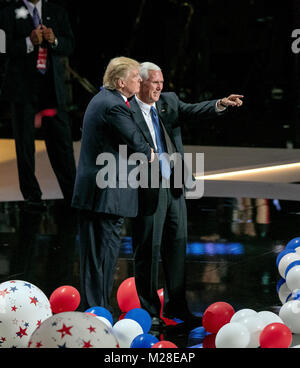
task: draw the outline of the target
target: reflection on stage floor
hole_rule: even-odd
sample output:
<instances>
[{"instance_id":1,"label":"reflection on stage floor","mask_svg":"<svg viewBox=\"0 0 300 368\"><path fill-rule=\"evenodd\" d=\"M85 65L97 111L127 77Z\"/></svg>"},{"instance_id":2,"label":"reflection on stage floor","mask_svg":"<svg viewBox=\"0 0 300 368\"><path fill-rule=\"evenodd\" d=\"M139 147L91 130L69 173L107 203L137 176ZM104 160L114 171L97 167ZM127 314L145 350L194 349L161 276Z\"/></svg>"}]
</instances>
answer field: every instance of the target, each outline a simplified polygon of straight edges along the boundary
<instances>
[{"instance_id":1,"label":"reflection on stage floor","mask_svg":"<svg viewBox=\"0 0 300 368\"><path fill-rule=\"evenodd\" d=\"M201 315L210 304L219 301L224 301L232 305L236 311L245 308L250 308L258 311L267 310L277 313L281 305L276 289L277 283L280 277L276 265L276 258L279 252L283 250L288 241L300 235L300 203L288 201L269 201L260 202L254 199L214 198L204 198L187 201L189 240L187 246L187 296L190 308L194 314ZM28 281L36 285L49 297L56 288L63 285L71 285L79 289L79 263L77 218L76 213L65 207L63 200L46 200L46 211L41 212L27 211L22 202L0 202L0 282L15 279ZM122 235L122 245L116 272L111 304L115 321L119 319L121 312L118 306L116 294L119 286L126 278L133 276L133 268L130 220L126 220ZM165 330L159 334L181 347L202 347L206 332L200 327L188 332L179 325ZM265 212L261 213L263 205ZM163 288L162 282L158 287Z\"/></svg>"}]
</instances>

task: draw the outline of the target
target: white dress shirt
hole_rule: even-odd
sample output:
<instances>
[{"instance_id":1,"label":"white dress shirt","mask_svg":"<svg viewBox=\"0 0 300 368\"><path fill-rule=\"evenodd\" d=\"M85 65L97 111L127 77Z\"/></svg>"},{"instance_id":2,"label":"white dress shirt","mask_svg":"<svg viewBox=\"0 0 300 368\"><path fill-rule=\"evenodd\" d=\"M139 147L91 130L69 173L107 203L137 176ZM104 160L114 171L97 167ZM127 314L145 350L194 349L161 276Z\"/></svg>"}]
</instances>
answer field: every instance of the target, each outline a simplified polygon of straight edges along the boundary
<instances>
[{"instance_id":1,"label":"white dress shirt","mask_svg":"<svg viewBox=\"0 0 300 368\"><path fill-rule=\"evenodd\" d=\"M24 3L31 17L33 16L33 11L35 6L36 7L39 15L41 20L42 18L42 2L40 1L38 1L35 5L32 3L26 0L23 0ZM34 46L31 41L29 35L27 38L26 36L27 53L29 53L33 51L34 50Z\"/></svg>"},{"instance_id":2,"label":"white dress shirt","mask_svg":"<svg viewBox=\"0 0 300 368\"><path fill-rule=\"evenodd\" d=\"M144 118L146 122L152 138L153 142L155 146L155 150L157 150L156 136L155 133L152 120L151 114L150 110L152 106L155 108L156 108L155 102L151 105L145 103L139 99L137 98L139 97L135 96L137 102L143 114Z\"/></svg>"}]
</instances>

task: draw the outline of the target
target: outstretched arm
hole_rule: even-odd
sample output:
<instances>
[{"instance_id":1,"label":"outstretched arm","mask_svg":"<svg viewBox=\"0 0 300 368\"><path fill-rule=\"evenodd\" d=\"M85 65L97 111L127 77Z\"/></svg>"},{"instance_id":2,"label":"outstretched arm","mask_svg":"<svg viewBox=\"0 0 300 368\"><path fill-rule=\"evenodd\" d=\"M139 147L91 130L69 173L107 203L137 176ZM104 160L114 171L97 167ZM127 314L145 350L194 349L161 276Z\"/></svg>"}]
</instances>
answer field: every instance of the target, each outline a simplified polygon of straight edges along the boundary
<instances>
[{"instance_id":1,"label":"outstretched arm","mask_svg":"<svg viewBox=\"0 0 300 368\"><path fill-rule=\"evenodd\" d=\"M221 110L222 110L229 106L234 106L238 107L242 106L243 103L242 98L245 96L236 94L232 94L229 96L218 100L217 105L218 109Z\"/></svg>"}]
</instances>

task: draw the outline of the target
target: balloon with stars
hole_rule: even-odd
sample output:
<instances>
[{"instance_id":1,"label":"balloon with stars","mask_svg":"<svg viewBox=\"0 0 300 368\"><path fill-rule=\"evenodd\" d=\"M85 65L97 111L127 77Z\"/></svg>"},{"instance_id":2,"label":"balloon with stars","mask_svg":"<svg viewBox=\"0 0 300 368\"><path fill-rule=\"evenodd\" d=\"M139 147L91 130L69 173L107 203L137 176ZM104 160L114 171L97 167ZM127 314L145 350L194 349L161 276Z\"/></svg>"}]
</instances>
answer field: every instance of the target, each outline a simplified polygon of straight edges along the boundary
<instances>
[{"instance_id":1,"label":"balloon with stars","mask_svg":"<svg viewBox=\"0 0 300 368\"><path fill-rule=\"evenodd\" d=\"M29 348L119 348L118 342L111 329L96 317L85 313L75 311L73 312L64 312L53 315L46 320L35 330L30 339L28 345Z\"/></svg>"},{"instance_id":2,"label":"balloon with stars","mask_svg":"<svg viewBox=\"0 0 300 368\"><path fill-rule=\"evenodd\" d=\"M0 347L7 348L15 347L20 348L27 347L29 339L34 330L45 320L51 316L52 314L50 303L45 294L37 287L29 282L20 280L13 280L0 283Z\"/></svg>"}]
</instances>

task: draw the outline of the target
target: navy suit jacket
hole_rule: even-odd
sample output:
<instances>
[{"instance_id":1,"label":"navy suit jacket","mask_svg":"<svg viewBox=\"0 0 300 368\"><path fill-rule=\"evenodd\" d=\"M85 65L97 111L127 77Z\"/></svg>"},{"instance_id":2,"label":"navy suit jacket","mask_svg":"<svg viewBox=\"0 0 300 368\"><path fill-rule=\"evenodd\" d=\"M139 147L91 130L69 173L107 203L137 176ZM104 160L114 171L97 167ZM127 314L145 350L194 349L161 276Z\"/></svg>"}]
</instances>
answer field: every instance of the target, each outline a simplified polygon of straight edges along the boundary
<instances>
[{"instance_id":1,"label":"navy suit jacket","mask_svg":"<svg viewBox=\"0 0 300 368\"><path fill-rule=\"evenodd\" d=\"M26 37L29 36L34 28L33 20L29 13L22 18L16 16L16 9L26 8L24 1L17 1L3 9L0 15L0 28L4 29L6 36L6 44L7 62L1 97L6 100L22 103L28 101L36 101L38 97L36 87L38 73L36 67L38 52L38 48L36 45L33 52L27 53ZM72 53L74 46L74 37L71 28L67 12L60 6L42 0L42 16L43 24L49 28L52 28L54 33L58 40L58 46L53 50L48 44L48 58L53 68L54 83L56 95L59 106L65 107L66 103L66 76L63 56L68 56Z\"/></svg>"},{"instance_id":2,"label":"navy suit jacket","mask_svg":"<svg viewBox=\"0 0 300 368\"><path fill-rule=\"evenodd\" d=\"M121 183L122 179L119 174L119 163L121 159L119 152L119 145L127 145L127 157L121 157L125 161L131 153L138 152L145 154L149 161L151 154L150 146L145 140L139 129L132 118L132 111L128 108L119 92L110 90L103 88L99 93L92 98L86 110L83 122L83 126L81 148L76 178L72 204L76 208L128 217L133 217L137 215L138 207L138 190L127 184L127 188L123 188L121 184L126 185L126 177L125 182ZM107 168L109 163L104 162L100 165L96 163L98 155L103 153L108 154L113 157L116 163L116 188L107 187L100 189L96 182L98 172ZM128 172L134 168L130 165Z\"/></svg>"},{"instance_id":3,"label":"navy suit jacket","mask_svg":"<svg viewBox=\"0 0 300 368\"><path fill-rule=\"evenodd\" d=\"M156 103L160 120L163 124L175 148L176 152L180 153L183 159L184 153L181 131L181 125L190 119L191 120L199 119L200 120L214 117L223 114L216 112L215 107L217 100L205 101L197 103L183 103L174 92L169 92L161 93L160 100ZM147 188L139 188L139 214L144 215L152 215L156 210L158 202L159 188L151 188L150 186ZM154 150L154 144L149 130L138 104L135 99L131 99L131 109L136 123L142 131L145 139ZM184 191L184 187L181 189L171 187L174 195L177 196L183 195Z\"/></svg>"}]
</instances>

